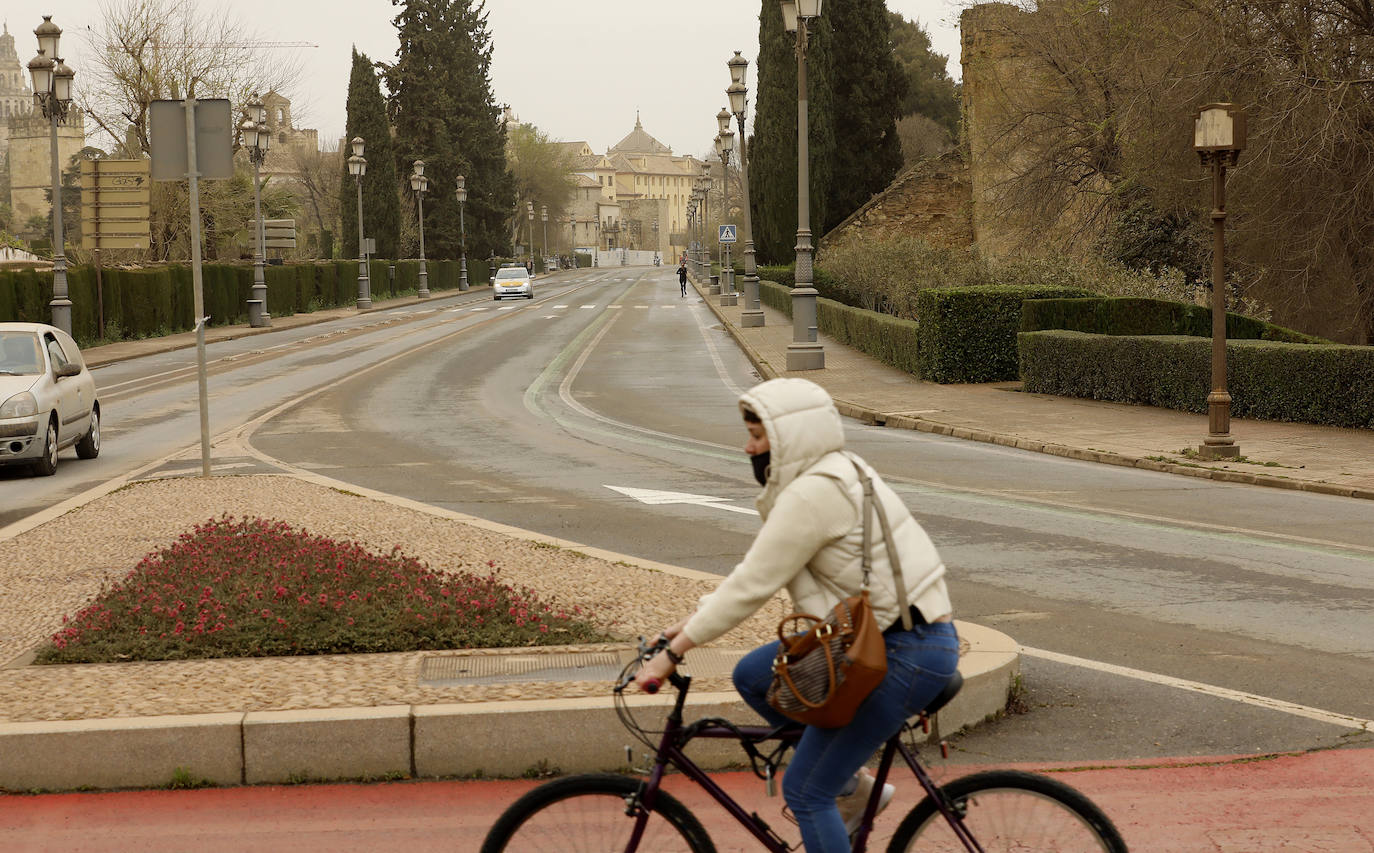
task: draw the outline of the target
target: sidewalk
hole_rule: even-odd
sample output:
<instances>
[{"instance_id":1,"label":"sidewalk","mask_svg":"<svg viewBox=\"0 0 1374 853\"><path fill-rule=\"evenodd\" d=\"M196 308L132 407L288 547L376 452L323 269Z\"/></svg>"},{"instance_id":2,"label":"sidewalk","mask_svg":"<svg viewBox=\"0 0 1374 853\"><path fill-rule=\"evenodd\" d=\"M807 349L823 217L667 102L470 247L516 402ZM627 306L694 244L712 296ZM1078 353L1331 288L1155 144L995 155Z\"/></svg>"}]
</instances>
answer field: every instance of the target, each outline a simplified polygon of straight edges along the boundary
<instances>
[{"instance_id":1,"label":"sidewalk","mask_svg":"<svg viewBox=\"0 0 1374 853\"><path fill-rule=\"evenodd\" d=\"M1197 447L1208 432L1207 416L1151 407L1020 392L1020 383L960 384L944 385L920 380L821 334L826 363L825 370L786 372L786 353L793 334L791 319L764 305L765 326L743 329L738 322L744 306L723 308L699 281L697 290L764 377L799 376L819 383L838 401L841 413L870 422L1033 450L1071 458L1219 480L1370 499L1374 499L1374 431L1282 422L1233 419L1230 428L1244 457L1252 461L1207 462L1182 456L1181 449Z\"/></svg>"}]
</instances>

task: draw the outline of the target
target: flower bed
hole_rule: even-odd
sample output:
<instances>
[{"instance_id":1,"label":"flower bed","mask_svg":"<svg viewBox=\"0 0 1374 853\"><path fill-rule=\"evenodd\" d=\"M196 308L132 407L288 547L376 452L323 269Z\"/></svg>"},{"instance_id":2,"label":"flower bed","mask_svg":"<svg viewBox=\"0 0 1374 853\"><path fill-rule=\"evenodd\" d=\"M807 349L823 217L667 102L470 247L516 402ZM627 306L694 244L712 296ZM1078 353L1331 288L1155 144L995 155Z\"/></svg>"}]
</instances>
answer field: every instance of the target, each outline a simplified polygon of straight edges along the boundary
<instances>
[{"instance_id":1,"label":"flower bed","mask_svg":"<svg viewBox=\"0 0 1374 853\"><path fill-rule=\"evenodd\" d=\"M170 547L145 557L124 579L103 590L93 602L69 620L37 654L37 664L410 651L430 649L505 647L596 642L609 639L579 607L563 610L526 588L502 584L495 570L484 576L463 571L436 571L400 553L374 554L356 544L315 536L281 522L228 516L198 525Z\"/></svg>"}]
</instances>

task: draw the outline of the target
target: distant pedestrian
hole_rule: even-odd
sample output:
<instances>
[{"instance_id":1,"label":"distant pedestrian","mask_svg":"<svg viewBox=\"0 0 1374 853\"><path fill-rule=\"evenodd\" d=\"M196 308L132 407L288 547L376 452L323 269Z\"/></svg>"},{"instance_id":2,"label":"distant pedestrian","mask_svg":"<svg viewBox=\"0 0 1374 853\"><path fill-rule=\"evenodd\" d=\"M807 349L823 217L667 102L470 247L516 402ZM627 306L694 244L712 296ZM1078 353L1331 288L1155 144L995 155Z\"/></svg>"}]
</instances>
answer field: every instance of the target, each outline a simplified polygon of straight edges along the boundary
<instances>
[{"instance_id":1,"label":"distant pedestrian","mask_svg":"<svg viewBox=\"0 0 1374 853\"><path fill-rule=\"evenodd\" d=\"M687 269L684 261L677 271L680 284L681 298L686 296L687 273Z\"/></svg>"}]
</instances>

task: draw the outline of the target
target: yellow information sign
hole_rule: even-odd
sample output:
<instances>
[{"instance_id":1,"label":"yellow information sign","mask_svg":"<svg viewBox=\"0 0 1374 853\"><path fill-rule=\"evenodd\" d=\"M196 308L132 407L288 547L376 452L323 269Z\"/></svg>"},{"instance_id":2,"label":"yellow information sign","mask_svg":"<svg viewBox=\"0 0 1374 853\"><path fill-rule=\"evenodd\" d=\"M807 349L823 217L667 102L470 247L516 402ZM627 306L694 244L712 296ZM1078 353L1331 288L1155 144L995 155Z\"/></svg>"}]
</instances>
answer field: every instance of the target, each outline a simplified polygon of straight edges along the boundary
<instances>
[{"instance_id":1,"label":"yellow information sign","mask_svg":"<svg viewBox=\"0 0 1374 853\"><path fill-rule=\"evenodd\" d=\"M149 249L150 187L150 160L88 160L81 162L82 209L82 246L89 249Z\"/></svg>"}]
</instances>

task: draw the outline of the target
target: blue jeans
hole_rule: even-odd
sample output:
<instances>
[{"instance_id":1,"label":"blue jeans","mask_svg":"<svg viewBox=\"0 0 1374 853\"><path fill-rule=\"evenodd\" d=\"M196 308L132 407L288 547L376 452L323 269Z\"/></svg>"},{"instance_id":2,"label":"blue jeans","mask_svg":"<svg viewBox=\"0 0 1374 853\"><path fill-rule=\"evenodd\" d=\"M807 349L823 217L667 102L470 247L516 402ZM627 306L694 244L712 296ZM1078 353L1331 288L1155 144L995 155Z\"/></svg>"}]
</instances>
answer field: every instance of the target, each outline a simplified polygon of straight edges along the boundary
<instances>
[{"instance_id":1,"label":"blue jeans","mask_svg":"<svg viewBox=\"0 0 1374 853\"><path fill-rule=\"evenodd\" d=\"M958 638L952 622L917 625L910 631L896 630L885 635L888 671L882 683L863 701L850 725L833 730L807 726L783 778L783 798L798 821L806 853L839 853L850 850L849 838L835 801L851 778L906 719L915 715L938 694L955 672L958 662ZM732 678L741 697L771 725L780 725L789 721L766 703L766 692L772 680L772 663L778 652L778 640L749 652L735 667Z\"/></svg>"}]
</instances>

